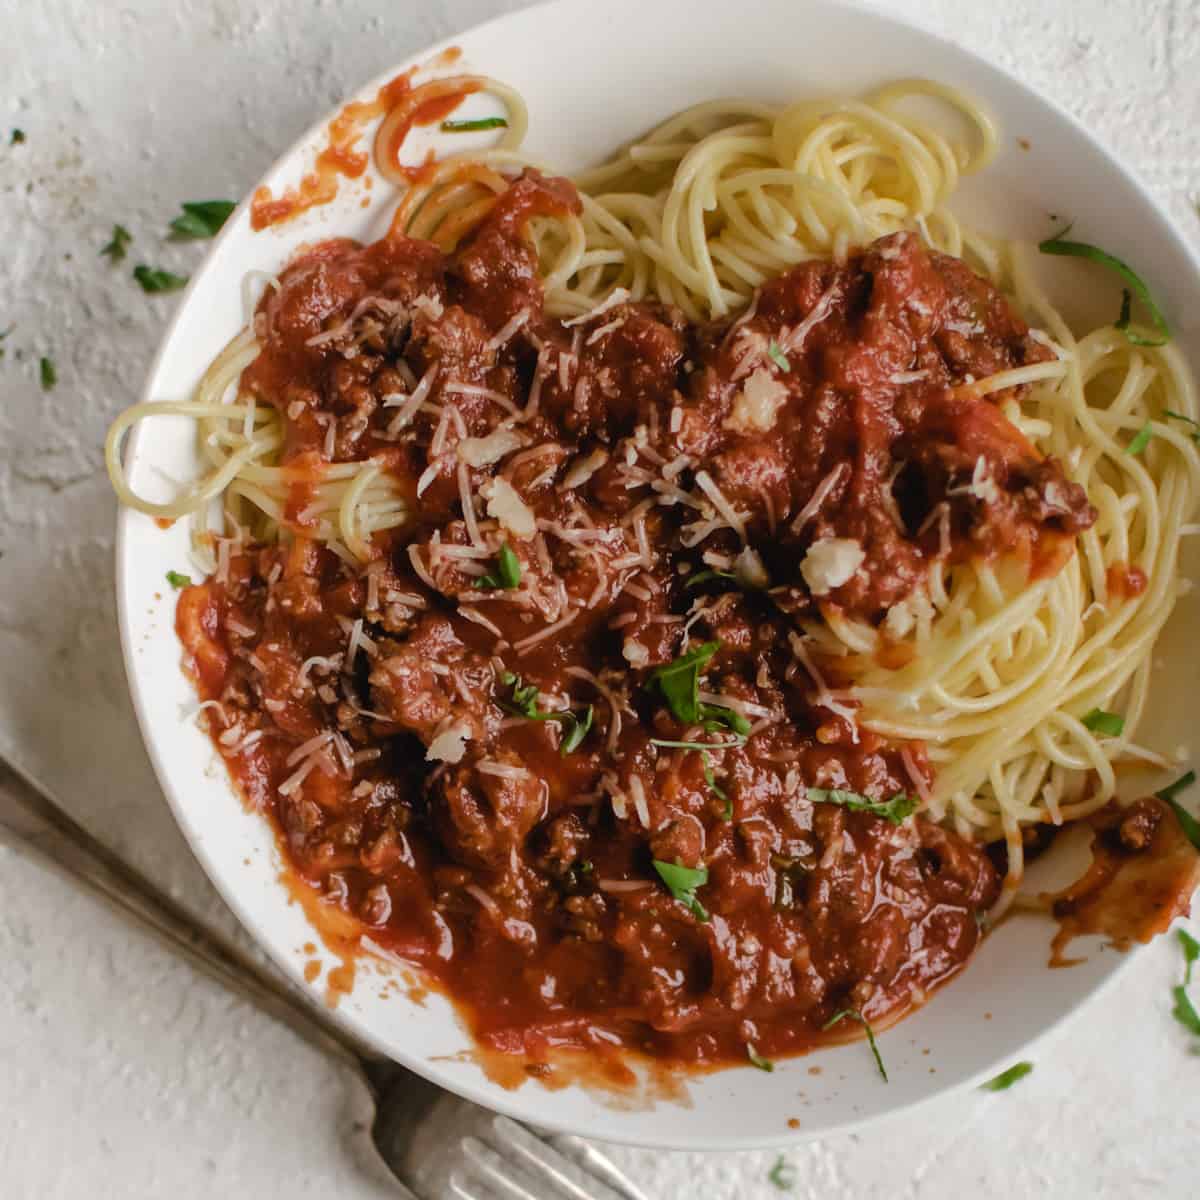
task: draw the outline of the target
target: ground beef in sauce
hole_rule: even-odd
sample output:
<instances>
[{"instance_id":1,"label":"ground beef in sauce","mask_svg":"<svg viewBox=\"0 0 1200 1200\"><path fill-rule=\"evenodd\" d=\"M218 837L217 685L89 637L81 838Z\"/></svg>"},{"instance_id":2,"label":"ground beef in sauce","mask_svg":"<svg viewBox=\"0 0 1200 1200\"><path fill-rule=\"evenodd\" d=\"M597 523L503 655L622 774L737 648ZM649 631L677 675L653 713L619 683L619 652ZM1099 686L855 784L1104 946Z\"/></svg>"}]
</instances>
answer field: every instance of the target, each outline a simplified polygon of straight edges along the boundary
<instances>
[{"instance_id":1,"label":"ground beef in sauce","mask_svg":"<svg viewBox=\"0 0 1200 1200\"><path fill-rule=\"evenodd\" d=\"M248 795L274 818L292 864L313 887L371 927L371 936L439 978L485 1043L536 1056L552 1045L625 1045L680 1062L744 1061L748 1042L766 1056L805 1048L835 1011L849 1006L876 1020L906 1006L960 969L978 941L977 917L997 896L997 874L981 849L918 815L899 822L817 799L808 789L846 789L877 802L922 789L931 777L922 746L892 744L862 728L813 676L823 665L795 622L822 606L877 625L940 558L1018 556L1032 573L1056 570L1095 515L1084 495L1002 415L1003 395L978 397L971 382L1047 356L1000 294L966 267L899 233L835 263L807 262L767 284L741 319L697 328L661 304L623 303L571 326L545 317L527 220L578 205L571 186L527 172L455 254L398 237L363 247L340 239L307 250L266 294L256 324L264 352L245 372L244 387L286 419L286 460L307 465L376 458L413 509L410 524L375 537L373 563L352 565L314 540L303 519L311 494L297 484L286 543L236 551L226 575L183 592L177 622L202 694L223 706L207 715L222 752ZM715 729L676 719L650 673L705 642L718 643L699 680L701 702L720 712ZM693 906L671 896L653 861L706 871ZM517 588L477 587L505 544L520 566ZM424 378L432 384L408 426L395 429L396 402ZM589 707L592 721L571 753L562 752ZM759 587L736 588L729 576L750 571ZM708 751L658 744L702 740Z\"/></svg>"}]
</instances>

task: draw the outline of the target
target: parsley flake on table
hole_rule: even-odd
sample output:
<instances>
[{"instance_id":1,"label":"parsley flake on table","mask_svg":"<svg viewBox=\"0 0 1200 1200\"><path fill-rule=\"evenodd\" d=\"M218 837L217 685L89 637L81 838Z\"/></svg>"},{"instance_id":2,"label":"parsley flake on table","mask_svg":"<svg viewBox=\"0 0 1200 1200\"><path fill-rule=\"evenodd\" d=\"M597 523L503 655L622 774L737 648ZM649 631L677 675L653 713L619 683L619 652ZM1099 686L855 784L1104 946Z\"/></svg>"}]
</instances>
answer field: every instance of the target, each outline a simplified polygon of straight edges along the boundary
<instances>
[{"instance_id":1,"label":"parsley flake on table","mask_svg":"<svg viewBox=\"0 0 1200 1200\"><path fill-rule=\"evenodd\" d=\"M192 585L192 580L190 576L177 572L173 570L169 570L166 574L166 580L174 589L181 589Z\"/></svg>"},{"instance_id":2,"label":"parsley flake on table","mask_svg":"<svg viewBox=\"0 0 1200 1200\"><path fill-rule=\"evenodd\" d=\"M753 1043L746 1043L747 1056L751 1064L758 1069L769 1073L774 1071L775 1067L774 1062L764 1057L758 1053Z\"/></svg>"},{"instance_id":3,"label":"parsley flake on table","mask_svg":"<svg viewBox=\"0 0 1200 1200\"><path fill-rule=\"evenodd\" d=\"M223 200L210 200L197 202L184 202L181 206L183 212L169 223L172 239L183 240L207 239L215 236L236 207L235 202Z\"/></svg>"},{"instance_id":4,"label":"parsley flake on table","mask_svg":"<svg viewBox=\"0 0 1200 1200\"><path fill-rule=\"evenodd\" d=\"M112 263L120 262L126 257L127 249L132 240L132 236L126 228L119 224L114 224L109 242L104 245L99 252L100 255L108 257Z\"/></svg>"},{"instance_id":5,"label":"parsley flake on table","mask_svg":"<svg viewBox=\"0 0 1200 1200\"><path fill-rule=\"evenodd\" d=\"M146 293L151 294L163 293L175 291L185 287L188 281L188 276L180 276L168 271L154 268L142 264L135 267L133 273L134 278Z\"/></svg>"},{"instance_id":6,"label":"parsley flake on table","mask_svg":"<svg viewBox=\"0 0 1200 1200\"><path fill-rule=\"evenodd\" d=\"M768 1180L778 1189L782 1191L792 1191L797 1180L797 1170L784 1156L780 1155L768 1174Z\"/></svg>"},{"instance_id":7,"label":"parsley flake on table","mask_svg":"<svg viewBox=\"0 0 1200 1200\"><path fill-rule=\"evenodd\" d=\"M41 387L45 392L53 389L57 382L57 374L55 365L52 359L44 356L39 359L39 371Z\"/></svg>"},{"instance_id":8,"label":"parsley flake on table","mask_svg":"<svg viewBox=\"0 0 1200 1200\"><path fill-rule=\"evenodd\" d=\"M1195 782L1197 776L1195 770L1190 770L1173 783L1155 793L1156 797L1168 805L1172 810L1184 833L1195 848L1200 851L1200 821L1175 800L1175 796Z\"/></svg>"}]
</instances>

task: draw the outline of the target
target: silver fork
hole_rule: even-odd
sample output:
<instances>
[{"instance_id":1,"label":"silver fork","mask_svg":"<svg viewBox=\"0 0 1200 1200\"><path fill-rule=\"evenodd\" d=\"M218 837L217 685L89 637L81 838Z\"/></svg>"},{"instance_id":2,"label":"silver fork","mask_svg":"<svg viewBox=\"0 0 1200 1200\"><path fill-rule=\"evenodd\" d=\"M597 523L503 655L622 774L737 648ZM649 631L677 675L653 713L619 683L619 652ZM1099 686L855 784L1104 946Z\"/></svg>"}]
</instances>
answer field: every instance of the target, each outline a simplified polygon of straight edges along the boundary
<instances>
[{"instance_id":1,"label":"silver fork","mask_svg":"<svg viewBox=\"0 0 1200 1200\"><path fill-rule=\"evenodd\" d=\"M349 1064L364 1082L375 1102L372 1142L396 1180L400 1197L424 1200L650 1200L599 1149L578 1137L542 1134L445 1091L398 1064L378 1056L312 1006L304 996L219 933L201 924L184 908L82 828L38 783L0 756L0 834L90 888L209 975L287 1025L306 1041Z\"/></svg>"}]
</instances>

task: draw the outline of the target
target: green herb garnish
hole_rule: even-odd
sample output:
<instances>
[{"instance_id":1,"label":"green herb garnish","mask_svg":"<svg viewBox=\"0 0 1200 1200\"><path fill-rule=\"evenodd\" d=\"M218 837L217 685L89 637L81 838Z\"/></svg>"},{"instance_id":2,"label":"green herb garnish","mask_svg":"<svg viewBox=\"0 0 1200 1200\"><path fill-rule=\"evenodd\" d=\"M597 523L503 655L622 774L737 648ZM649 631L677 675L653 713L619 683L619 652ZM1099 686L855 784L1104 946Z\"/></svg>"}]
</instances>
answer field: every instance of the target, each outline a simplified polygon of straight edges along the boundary
<instances>
[{"instance_id":1,"label":"green herb garnish","mask_svg":"<svg viewBox=\"0 0 1200 1200\"><path fill-rule=\"evenodd\" d=\"M653 866L675 900L684 904L700 922L708 922L711 918L697 898L695 893L697 888L707 883L708 872L706 867L692 868L683 866L678 860L673 864L653 859Z\"/></svg>"},{"instance_id":2,"label":"green herb garnish","mask_svg":"<svg viewBox=\"0 0 1200 1200\"><path fill-rule=\"evenodd\" d=\"M850 1009L843 1009L837 1013L822 1027L822 1031L828 1030L846 1018L856 1021L865 1029L868 1042L879 1072L885 1083L889 1081L885 1067L877 1045L871 1025L859 1011Z\"/></svg>"},{"instance_id":3,"label":"green herb garnish","mask_svg":"<svg viewBox=\"0 0 1200 1200\"><path fill-rule=\"evenodd\" d=\"M1142 453L1153 437L1153 431L1152 422L1148 420L1141 428L1127 446L1125 452L1129 456L1136 456Z\"/></svg>"},{"instance_id":4,"label":"green herb garnish","mask_svg":"<svg viewBox=\"0 0 1200 1200\"><path fill-rule=\"evenodd\" d=\"M520 560L507 543L500 548L497 557L497 568L495 574L488 573L476 580L473 586L477 589L498 590L513 590L519 586L522 574Z\"/></svg>"},{"instance_id":5,"label":"green herb garnish","mask_svg":"<svg viewBox=\"0 0 1200 1200\"><path fill-rule=\"evenodd\" d=\"M188 283L188 277L177 275L168 271L149 267L143 264L134 268L133 276L145 292L150 294L170 292L183 288Z\"/></svg>"},{"instance_id":6,"label":"green herb garnish","mask_svg":"<svg viewBox=\"0 0 1200 1200\"><path fill-rule=\"evenodd\" d=\"M1120 736L1124 728L1124 718L1119 715L1099 709L1093 709L1081 719L1084 726L1091 731L1108 736Z\"/></svg>"},{"instance_id":7,"label":"green herb garnish","mask_svg":"<svg viewBox=\"0 0 1200 1200\"><path fill-rule=\"evenodd\" d=\"M511 699L499 701L500 706L507 711L531 720L556 722L560 725L562 734L560 753L564 757L577 749L585 739L592 726L594 715L593 706L589 704L582 711L582 716L571 710L555 711L542 711L538 705L538 688L535 684L524 685L521 676L507 671L502 674L502 684L512 688Z\"/></svg>"},{"instance_id":8,"label":"green herb garnish","mask_svg":"<svg viewBox=\"0 0 1200 1200\"><path fill-rule=\"evenodd\" d=\"M53 389L57 382L57 374L55 365L52 359L44 356L39 359L39 370L41 387L45 392Z\"/></svg>"},{"instance_id":9,"label":"green herb garnish","mask_svg":"<svg viewBox=\"0 0 1200 1200\"><path fill-rule=\"evenodd\" d=\"M26 142L26 135L22 129L18 128L12 128L10 136L10 145L18 145Z\"/></svg>"},{"instance_id":10,"label":"green herb garnish","mask_svg":"<svg viewBox=\"0 0 1200 1200\"><path fill-rule=\"evenodd\" d=\"M688 651L671 662L655 669L650 675L647 682L647 688L658 688L674 716L684 724L695 724L700 721L699 680L702 671L718 651L720 643L714 639Z\"/></svg>"},{"instance_id":11,"label":"green herb garnish","mask_svg":"<svg viewBox=\"0 0 1200 1200\"><path fill-rule=\"evenodd\" d=\"M197 202L186 202L181 205L182 213L170 222L171 235L173 239L205 239L215 236L236 207L235 202L220 200Z\"/></svg>"},{"instance_id":12,"label":"green herb garnish","mask_svg":"<svg viewBox=\"0 0 1200 1200\"><path fill-rule=\"evenodd\" d=\"M1147 287L1137 274L1120 259L1088 243L1065 240L1064 236L1070 229L1069 225L1059 233L1040 243L1038 249L1045 254L1084 258L1113 270L1129 287L1124 289L1120 315L1114 324L1132 344L1152 347L1166 344L1171 336L1168 324L1150 295ZM1147 337L1130 330L1131 290L1143 303L1149 311L1158 336Z\"/></svg>"},{"instance_id":13,"label":"green herb garnish","mask_svg":"<svg viewBox=\"0 0 1200 1200\"><path fill-rule=\"evenodd\" d=\"M1194 964L1200 956L1200 943L1185 930L1181 928L1176 931L1183 950L1186 969L1184 986L1190 985Z\"/></svg>"},{"instance_id":14,"label":"green herb garnish","mask_svg":"<svg viewBox=\"0 0 1200 1200\"><path fill-rule=\"evenodd\" d=\"M508 127L508 121L502 117L495 116L491 117L466 120L447 120L442 122L441 127L442 132L467 132L480 131Z\"/></svg>"},{"instance_id":15,"label":"green herb garnish","mask_svg":"<svg viewBox=\"0 0 1200 1200\"><path fill-rule=\"evenodd\" d=\"M899 826L918 806L918 799L899 792L888 801L876 801L862 794L841 789L828 789L809 787L805 790L809 799L815 803L828 803L843 806L853 811L862 811L885 819Z\"/></svg>"},{"instance_id":16,"label":"green herb garnish","mask_svg":"<svg viewBox=\"0 0 1200 1200\"><path fill-rule=\"evenodd\" d=\"M127 247L132 240L132 235L121 224L114 224L109 242L99 251L99 255L109 257L111 262L116 263L121 261L126 257Z\"/></svg>"},{"instance_id":17,"label":"green herb garnish","mask_svg":"<svg viewBox=\"0 0 1200 1200\"><path fill-rule=\"evenodd\" d=\"M173 588L177 589L192 586L192 580L190 576L177 572L173 570L169 570L166 574L167 581Z\"/></svg>"},{"instance_id":18,"label":"green herb garnish","mask_svg":"<svg viewBox=\"0 0 1200 1200\"><path fill-rule=\"evenodd\" d=\"M791 369L790 362L776 341L772 339L768 345L767 354L776 365L784 372L790 372Z\"/></svg>"},{"instance_id":19,"label":"green herb garnish","mask_svg":"<svg viewBox=\"0 0 1200 1200\"><path fill-rule=\"evenodd\" d=\"M734 814L732 799L717 783L707 755L703 754L703 771L706 784L719 800L723 801L723 808L721 814L723 820L732 821Z\"/></svg>"},{"instance_id":20,"label":"green herb garnish","mask_svg":"<svg viewBox=\"0 0 1200 1200\"><path fill-rule=\"evenodd\" d=\"M774 1062L760 1055L756 1050L752 1043L746 1043L747 1056L751 1064L758 1069L769 1073L774 1071L775 1066Z\"/></svg>"},{"instance_id":21,"label":"green herb garnish","mask_svg":"<svg viewBox=\"0 0 1200 1200\"><path fill-rule=\"evenodd\" d=\"M1194 770L1190 770L1174 782L1154 794L1170 806L1184 833L1195 848L1200 851L1200 822L1173 798L1196 781L1196 774Z\"/></svg>"},{"instance_id":22,"label":"green herb garnish","mask_svg":"<svg viewBox=\"0 0 1200 1200\"><path fill-rule=\"evenodd\" d=\"M699 585L703 583L718 580L729 580L737 583L736 573L712 569L705 569L686 578L684 585L685 590Z\"/></svg>"},{"instance_id":23,"label":"green herb garnish","mask_svg":"<svg viewBox=\"0 0 1200 1200\"><path fill-rule=\"evenodd\" d=\"M1033 1063L1026 1061L1022 1061L1003 1071L981 1085L979 1090L986 1090L995 1092L1004 1091L1033 1071Z\"/></svg>"},{"instance_id":24,"label":"green herb garnish","mask_svg":"<svg viewBox=\"0 0 1200 1200\"><path fill-rule=\"evenodd\" d=\"M1175 412L1171 410L1164 410L1164 416L1187 423L1193 427L1190 435L1194 441L1200 441L1200 423L1194 419L1183 414Z\"/></svg>"},{"instance_id":25,"label":"green herb garnish","mask_svg":"<svg viewBox=\"0 0 1200 1200\"><path fill-rule=\"evenodd\" d=\"M740 737L732 741L725 743L707 743L691 741L679 741L653 738L649 740L651 744L663 748L675 748L703 752L730 749L743 745L744 739Z\"/></svg>"},{"instance_id":26,"label":"green herb garnish","mask_svg":"<svg viewBox=\"0 0 1200 1200\"><path fill-rule=\"evenodd\" d=\"M1173 988L1173 994L1175 1002L1172 1013L1175 1019L1193 1035L1200 1036L1200 1017L1188 996L1184 986L1180 985Z\"/></svg>"},{"instance_id":27,"label":"green herb garnish","mask_svg":"<svg viewBox=\"0 0 1200 1200\"><path fill-rule=\"evenodd\" d=\"M792 1191L796 1180L796 1169L784 1156L780 1154L768 1175L768 1180L778 1189L784 1191Z\"/></svg>"}]
</instances>

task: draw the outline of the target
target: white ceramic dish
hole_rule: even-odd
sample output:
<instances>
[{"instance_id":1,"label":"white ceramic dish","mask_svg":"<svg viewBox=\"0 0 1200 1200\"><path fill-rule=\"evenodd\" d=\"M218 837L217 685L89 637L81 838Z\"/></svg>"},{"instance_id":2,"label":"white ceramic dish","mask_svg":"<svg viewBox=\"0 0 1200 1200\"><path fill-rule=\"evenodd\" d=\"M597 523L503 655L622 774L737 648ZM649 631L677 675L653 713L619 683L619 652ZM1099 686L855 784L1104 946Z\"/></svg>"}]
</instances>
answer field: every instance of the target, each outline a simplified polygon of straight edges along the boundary
<instances>
[{"instance_id":1,"label":"white ceramic dish","mask_svg":"<svg viewBox=\"0 0 1200 1200\"><path fill-rule=\"evenodd\" d=\"M568 0L505 17L459 38L464 68L500 77L523 91L531 110L530 152L569 171L689 103L736 93L776 102L806 94L853 92L892 78L919 74L971 89L991 106L1002 124L1005 150L983 179L964 186L957 208L976 224L1012 236L1046 236L1049 212L1073 216L1079 234L1133 261L1154 289L1194 363L1200 339L1200 268L1177 231L1140 186L1071 118L1021 84L948 42L887 17L824 0L741 0L733 6L698 5L692 0ZM740 1067L687 1082L688 1101L621 1107L579 1086L551 1093L532 1080L513 1092L492 1083L470 1059L470 1040L445 1001L433 994L420 1006L380 983L395 967L383 962L364 970L337 1010L341 1020L376 1047L455 1092L538 1125L647 1146L736 1149L774 1144L866 1121L980 1079L1027 1054L1027 1046L1113 977L1129 958L1094 947L1085 964L1064 971L1046 969L1050 924L1019 918L1001 927L966 971L919 1012L880 1038L892 1082L881 1082L863 1045L852 1045L781 1063L772 1075ZM278 854L266 822L244 810L205 735L184 715L196 699L181 670L167 570L188 568L187 532L181 524L166 531L138 512L120 516L117 561L121 630L131 688L147 747L174 813L208 875L249 930L298 983L316 937L278 879ZM243 323L242 280L249 268L275 272L298 245L338 233L373 239L382 232L395 197L377 178L372 189L344 185L336 202L271 231L252 233L246 204L233 216L190 285L149 375L147 400L187 395L211 357ZM1183 698L1195 694L1200 657L1181 635L1196 611L1177 613L1166 638L1147 740L1168 752L1186 740L1189 722ZM187 421L163 418L140 427L129 450L131 482L143 494L162 496L164 475L187 479L194 464L194 432ZM1067 312L1102 322L1115 314L1119 294L1083 268L1055 261L1051 290ZM296 181L323 142L327 116L272 168L264 180L274 188ZM409 63L403 63L358 93L364 99ZM1082 294L1100 306L1087 313L1071 301Z\"/></svg>"}]
</instances>

